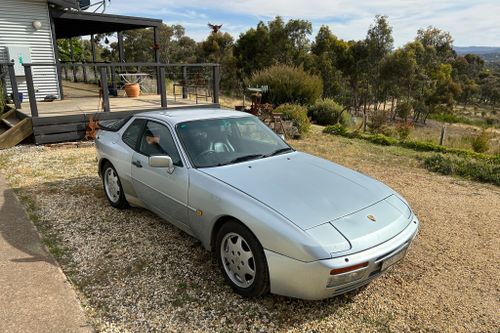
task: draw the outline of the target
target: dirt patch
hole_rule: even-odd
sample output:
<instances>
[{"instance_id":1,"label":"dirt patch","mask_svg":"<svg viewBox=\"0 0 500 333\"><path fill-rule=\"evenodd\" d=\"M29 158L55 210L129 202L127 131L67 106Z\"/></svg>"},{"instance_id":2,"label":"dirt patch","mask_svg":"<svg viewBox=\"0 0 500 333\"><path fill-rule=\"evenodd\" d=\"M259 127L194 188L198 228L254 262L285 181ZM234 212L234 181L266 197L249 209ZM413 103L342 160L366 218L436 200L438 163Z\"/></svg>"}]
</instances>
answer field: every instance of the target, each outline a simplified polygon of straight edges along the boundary
<instances>
[{"instance_id":1,"label":"dirt patch","mask_svg":"<svg viewBox=\"0 0 500 333\"><path fill-rule=\"evenodd\" d=\"M409 331L446 332L497 332L500 325L499 310L500 273L498 268L500 241L499 223L500 191L498 187L433 174L418 167L414 153L400 148L374 146L369 143L321 134L316 130L307 139L291 142L295 147L319 155L360 171L383 181L406 197L421 220L421 230L406 258L397 266L360 291L319 302L308 302L270 295L263 298L250 300L241 298L230 290L209 253L204 250L198 241L142 209L118 210L111 208L102 194L102 186L96 172L95 151L93 147L60 149L37 147L23 147L0 152L0 168L21 196L32 201L29 206L37 212L39 230L55 235L65 250L59 260L65 272L78 289L82 300L97 329L106 332L123 331L142 332L146 331L223 332L241 331L258 332L352 332Z\"/></svg>"}]
</instances>

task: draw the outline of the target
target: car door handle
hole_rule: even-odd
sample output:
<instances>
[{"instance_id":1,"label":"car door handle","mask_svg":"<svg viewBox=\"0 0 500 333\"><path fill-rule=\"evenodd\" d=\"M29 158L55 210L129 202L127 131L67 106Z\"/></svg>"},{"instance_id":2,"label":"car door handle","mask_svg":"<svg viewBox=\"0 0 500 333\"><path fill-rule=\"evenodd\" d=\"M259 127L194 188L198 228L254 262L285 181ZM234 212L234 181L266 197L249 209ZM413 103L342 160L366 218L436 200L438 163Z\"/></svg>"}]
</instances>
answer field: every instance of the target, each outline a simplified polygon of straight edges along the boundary
<instances>
[{"instance_id":1,"label":"car door handle","mask_svg":"<svg viewBox=\"0 0 500 333\"><path fill-rule=\"evenodd\" d=\"M132 161L132 164L138 168L142 168L142 165L140 161Z\"/></svg>"}]
</instances>

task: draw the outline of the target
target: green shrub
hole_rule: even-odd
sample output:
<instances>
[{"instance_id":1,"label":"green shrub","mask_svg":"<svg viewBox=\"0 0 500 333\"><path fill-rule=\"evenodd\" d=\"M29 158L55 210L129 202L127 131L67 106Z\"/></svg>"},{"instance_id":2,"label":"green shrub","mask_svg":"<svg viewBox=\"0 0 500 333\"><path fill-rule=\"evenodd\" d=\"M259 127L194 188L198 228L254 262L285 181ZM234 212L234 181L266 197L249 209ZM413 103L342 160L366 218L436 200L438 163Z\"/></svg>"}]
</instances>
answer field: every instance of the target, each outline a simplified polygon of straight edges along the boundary
<instances>
[{"instance_id":1,"label":"green shrub","mask_svg":"<svg viewBox=\"0 0 500 333\"><path fill-rule=\"evenodd\" d=\"M490 149L489 140L489 136L488 134L484 129L481 134L473 138L471 142L472 148L475 152L480 153L484 153Z\"/></svg>"},{"instance_id":2,"label":"green shrub","mask_svg":"<svg viewBox=\"0 0 500 333\"><path fill-rule=\"evenodd\" d=\"M373 133L380 133L384 131L387 131L386 122L387 124L388 117L387 112L383 110L377 110L372 113L371 117L371 122L370 122L369 127Z\"/></svg>"},{"instance_id":3,"label":"green shrub","mask_svg":"<svg viewBox=\"0 0 500 333\"><path fill-rule=\"evenodd\" d=\"M263 102L267 102L275 105L279 105L287 103L294 103L306 105L314 103L320 96L323 90L323 82L319 76L309 74L300 67L284 65L275 65L253 73L248 84L252 86L269 86L269 91L263 94Z\"/></svg>"},{"instance_id":4,"label":"green shrub","mask_svg":"<svg viewBox=\"0 0 500 333\"><path fill-rule=\"evenodd\" d=\"M336 125L331 125L326 127L323 129L323 133L331 134L335 135L346 136L347 132L347 130L344 125L340 124L334 124Z\"/></svg>"},{"instance_id":5,"label":"green shrub","mask_svg":"<svg viewBox=\"0 0 500 333\"><path fill-rule=\"evenodd\" d=\"M300 135L304 134L308 132L310 128L310 123L309 119L307 115L307 109L301 105L295 104L283 104L274 110L274 112L282 114L285 120L291 120L297 128Z\"/></svg>"},{"instance_id":6,"label":"green shrub","mask_svg":"<svg viewBox=\"0 0 500 333\"><path fill-rule=\"evenodd\" d=\"M446 152L448 148L430 142L420 141L401 141L400 144L403 147L412 149L417 151L430 152L428 151L442 152Z\"/></svg>"},{"instance_id":7,"label":"green shrub","mask_svg":"<svg viewBox=\"0 0 500 333\"><path fill-rule=\"evenodd\" d=\"M349 114L345 111L343 106L339 104L332 99L327 98L325 99L317 99L313 105L309 106L308 111L309 116L319 125L328 125L341 124L345 126L350 123L350 118Z\"/></svg>"},{"instance_id":8,"label":"green shrub","mask_svg":"<svg viewBox=\"0 0 500 333\"><path fill-rule=\"evenodd\" d=\"M395 129L396 132L400 140L406 140L409 136L413 127L413 125L412 124L408 122L403 122L405 123L400 123L396 124Z\"/></svg>"},{"instance_id":9,"label":"green shrub","mask_svg":"<svg viewBox=\"0 0 500 333\"><path fill-rule=\"evenodd\" d=\"M436 154L425 158L423 162L425 168L431 171L449 175L457 175L466 178L483 182L493 183L494 184L500 186L500 164L489 161L479 160L467 157L454 157L444 156L440 154Z\"/></svg>"},{"instance_id":10,"label":"green shrub","mask_svg":"<svg viewBox=\"0 0 500 333\"><path fill-rule=\"evenodd\" d=\"M376 144L388 146L392 145L396 145L398 142L398 140L394 138L386 136L382 134L376 134L374 135L368 135L365 139L371 142Z\"/></svg>"}]
</instances>

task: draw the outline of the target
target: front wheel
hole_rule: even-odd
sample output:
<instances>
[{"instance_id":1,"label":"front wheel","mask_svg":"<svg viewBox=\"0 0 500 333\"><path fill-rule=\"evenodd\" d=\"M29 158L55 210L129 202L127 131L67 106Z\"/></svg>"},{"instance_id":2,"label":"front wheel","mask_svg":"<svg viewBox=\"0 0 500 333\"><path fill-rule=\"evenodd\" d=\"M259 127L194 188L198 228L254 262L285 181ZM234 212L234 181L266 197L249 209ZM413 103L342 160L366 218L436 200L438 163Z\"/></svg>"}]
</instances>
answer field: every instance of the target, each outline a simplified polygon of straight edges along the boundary
<instances>
[{"instance_id":1,"label":"front wheel","mask_svg":"<svg viewBox=\"0 0 500 333\"><path fill-rule=\"evenodd\" d=\"M104 189L106 196L111 205L116 208L123 209L129 207L129 205L125 197L123 189L118 175L112 164L107 161L103 167L102 177Z\"/></svg>"},{"instance_id":2,"label":"front wheel","mask_svg":"<svg viewBox=\"0 0 500 333\"><path fill-rule=\"evenodd\" d=\"M266 294L269 290L269 277L267 264L262 246L260 244L256 238L245 226L234 220L226 223L221 227L217 235L216 242L217 260L226 281L238 294L247 297L257 297Z\"/></svg>"}]
</instances>

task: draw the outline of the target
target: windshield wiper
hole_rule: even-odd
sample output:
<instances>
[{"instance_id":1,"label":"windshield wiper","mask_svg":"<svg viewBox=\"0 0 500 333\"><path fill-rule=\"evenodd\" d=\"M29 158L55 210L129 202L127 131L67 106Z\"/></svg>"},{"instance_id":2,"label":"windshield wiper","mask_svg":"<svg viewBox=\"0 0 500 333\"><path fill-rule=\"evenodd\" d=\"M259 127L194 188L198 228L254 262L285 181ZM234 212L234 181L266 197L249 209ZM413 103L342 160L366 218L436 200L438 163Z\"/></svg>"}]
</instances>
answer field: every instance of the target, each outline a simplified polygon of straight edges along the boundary
<instances>
[{"instance_id":1,"label":"windshield wiper","mask_svg":"<svg viewBox=\"0 0 500 333\"><path fill-rule=\"evenodd\" d=\"M263 156L264 157L268 157L278 155L288 151L293 151L293 149L289 147L285 147L287 148L281 148L274 151L270 153Z\"/></svg>"},{"instance_id":2,"label":"windshield wiper","mask_svg":"<svg viewBox=\"0 0 500 333\"><path fill-rule=\"evenodd\" d=\"M248 155L243 155L226 162L220 163L216 166L219 166L236 163L241 162L242 162L259 158L264 157L264 155L260 154L250 154Z\"/></svg>"}]
</instances>

